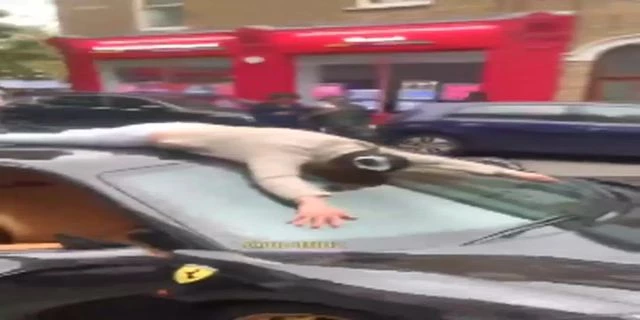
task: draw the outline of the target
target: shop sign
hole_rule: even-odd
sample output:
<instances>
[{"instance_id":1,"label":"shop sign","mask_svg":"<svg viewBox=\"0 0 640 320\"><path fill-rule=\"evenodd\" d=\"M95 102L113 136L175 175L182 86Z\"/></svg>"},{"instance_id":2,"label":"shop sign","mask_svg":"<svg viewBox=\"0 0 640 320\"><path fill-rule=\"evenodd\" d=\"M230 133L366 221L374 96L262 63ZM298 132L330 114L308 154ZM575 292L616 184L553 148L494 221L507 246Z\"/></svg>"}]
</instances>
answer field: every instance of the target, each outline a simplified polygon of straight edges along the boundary
<instances>
[{"instance_id":1,"label":"shop sign","mask_svg":"<svg viewBox=\"0 0 640 320\"><path fill-rule=\"evenodd\" d=\"M429 44L432 42L421 40L410 40L403 36L396 35L396 36L369 37L349 37L343 38L341 43L327 45L327 47L338 47L363 46L373 46L396 45L401 45L424 44Z\"/></svg>"},{"instance_id":2,"label":"shop sign","mask_svg":"<svg viewBox=\"0 0 640 320\"><path fill-rule=\"evenodd\" d=\"M344 42L349 43L374 43L395 42L402 42L407 41L407 38L402 36L391 36L389 37L352 37L344 38Z\"/></svg>"},{"instance_id":3,"label":"shop sign","mask_svg":"<svg viewBox=\"0 0 640 320\"><path fill-rule=\"evenodd\" d=\"M203 43L199 44L159 44L137 45L133 45L97 46L93 48L93 52L115 52L138 51L172 51L195 50L201 50L222 49L219 43Z\"/></svg>"},{"instance_id":4,"label":"shop sign","mask_svg":"<svg viewBox=\"0 0 640 320\"><path fill-rule=\"evenodd\" d=\"M259 64L264 62L265 60L265 58L260 56L248 56L250 57L246 57L242 60L245 60L243 61L249 64Z\"/></svg>"}]
</instances>

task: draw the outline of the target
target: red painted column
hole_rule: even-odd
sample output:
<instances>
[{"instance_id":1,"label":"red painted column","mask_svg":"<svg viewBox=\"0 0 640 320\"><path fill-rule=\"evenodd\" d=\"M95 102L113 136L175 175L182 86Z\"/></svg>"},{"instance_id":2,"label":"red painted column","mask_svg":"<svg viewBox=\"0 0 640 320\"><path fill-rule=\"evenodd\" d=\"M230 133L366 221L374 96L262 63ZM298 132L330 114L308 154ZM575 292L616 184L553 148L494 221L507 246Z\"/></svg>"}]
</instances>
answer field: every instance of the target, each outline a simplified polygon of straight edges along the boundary
<instances>
[{"instance_id":1,"label":"red painted column","mask_svg":"<svg viewBox=\"0 0 640 320\"><path fill-rule=\"evenodd\" d=\"M72 89L78 91L101 91L101 83L98 70L96 68L93 58L88 51L73 47L75 45L64 39L54 38L49 40L49 44L57 48L63 57L67 68L69 77L68 80L72 85Z\"/></svg>"},{"instance_id":2,"label":"red painted column","mask_svg":"<svg viewBox=\"0 0 640 320\"><path fill-rule=\"evenodd\" d=\"M503 36L502 43L489 51L483 81L483 87L492 101L550 101L554 99L560 77L562 73L563 58L572 38L575 17L571 15L563 15L548 13L534 13L527 16L502 22L503 28Z\"/></svg>"},{"instance_id":3,"label":"red painted column","mask_svg":"<svg viewBox=\"0 0 640 320\"><path fill-rule=\"evenodd\" d=\"M233 65L235 77L236 91L239 96L246 99L255 100L265 100L271 93L278 92L287 92L294 91L294 63L292 57L279 51L273 43L271 37L271 30L266 28L257 28L247 27L236 30L238 39L236 46L233 50Z\"/></svg>"},{"instance_id":4,"label":"red painted column","mask_svg":"<svg viewBox=\"0 0 640 320\"><path fill-rule=\"evenodd\" d=\"M65 62L69 70L74 70L74 72L70 72L69 81L73 84L72 89L78 91L92 92L101 91L101 82L99 77L99 73L95 66L93 59L89 54L67 54L65 57Z\"/></svg>"}]
</instances>

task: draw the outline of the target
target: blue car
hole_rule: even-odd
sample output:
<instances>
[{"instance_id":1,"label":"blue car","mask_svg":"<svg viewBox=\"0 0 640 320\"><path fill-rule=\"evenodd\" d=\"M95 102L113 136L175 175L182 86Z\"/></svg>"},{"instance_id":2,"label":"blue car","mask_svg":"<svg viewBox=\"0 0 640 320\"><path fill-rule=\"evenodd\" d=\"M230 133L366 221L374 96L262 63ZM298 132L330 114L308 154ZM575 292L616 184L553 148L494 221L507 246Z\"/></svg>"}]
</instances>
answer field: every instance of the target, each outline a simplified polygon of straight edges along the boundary
<instances>
[{"instance_id":1,"label":"blue car","mask_svg":"<svg viewBox=\"0 0 640 320\"><path fill-rule=\"evenodd\" d=\"M380 129L386 143L399 148L418 152L447 155L496 154L517 154L559 156L640 157L640 105L596 103L583 102L579 103L516 103L436 103L397 116Z\"/></svg>"}]
</instances>

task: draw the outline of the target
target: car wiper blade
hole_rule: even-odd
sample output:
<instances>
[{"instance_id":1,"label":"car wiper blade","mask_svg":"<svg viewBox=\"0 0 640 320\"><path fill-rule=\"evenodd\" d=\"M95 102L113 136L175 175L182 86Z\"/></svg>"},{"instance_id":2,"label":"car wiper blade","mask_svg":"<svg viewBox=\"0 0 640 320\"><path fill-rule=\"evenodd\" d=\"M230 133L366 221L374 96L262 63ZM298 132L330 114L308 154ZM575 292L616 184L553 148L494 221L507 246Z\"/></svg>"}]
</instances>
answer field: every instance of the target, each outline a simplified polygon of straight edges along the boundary
<instances>
[{"instance_id":1,"label":"car wiper blade","mask_svg":"<svg viewBox=\"0 0 640 320\"><path fill-rule=\"evenodd\" d=\"M564 222L583 219L584 218L576 215L557 215L545 218L521 225L499 231L480 238L463 243L462 246L467 246L499 239L511 238L526 232L548 226Z\"/></svg>"},{"instance_id":2,"label":"car wiper blade","mask_svg":"<svg viewBox=\"0 0 640 320\"><path fill-rule=\"evenodd\" d=\"M590 178L584 180L589 182L596 186L599 191L620 203L620 208L616 209L621 213L627 213L631 211L640 205L640 196L632 196L625 192L618 190L619 189L626 189L632 192L639 192L640 190L637 186L618 182L596 179Z\"/></svg>"}]
</instances>

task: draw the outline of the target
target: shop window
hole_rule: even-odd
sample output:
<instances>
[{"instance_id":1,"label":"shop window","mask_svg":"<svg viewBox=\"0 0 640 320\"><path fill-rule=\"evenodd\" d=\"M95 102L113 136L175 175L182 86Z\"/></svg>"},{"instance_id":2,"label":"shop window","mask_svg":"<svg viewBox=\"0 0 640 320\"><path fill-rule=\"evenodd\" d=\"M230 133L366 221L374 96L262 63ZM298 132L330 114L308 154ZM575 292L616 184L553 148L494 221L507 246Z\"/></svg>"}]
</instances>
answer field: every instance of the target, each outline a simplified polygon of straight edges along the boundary
<instances>
[{"instance_id":1,"label":"shop window","mask_svg":"<svg viewBox=\"0 0 640 320\"><path fill-rule=\"evenodd\" d=\"M437 101L456 101L465 100L470 92L482 90L481 84L484 66L484 54L477 52L447 52L445 53L403 53L380 55L376 54L315 56L298 58L296 62L297 79L297 88L305 103L315 103L317 97L312 93L320 86L340 86L353 101L372 109L381 107L390 112L403 111L421 106L426 103ZM444 90L445 94L440 93Z\"/></svg>"},{"instance_id":2,"label":"shop window","mask_svg":"<svg viewBox=\"0 0 640 320\"><path fill-rule=\"evenodd\" d=\"M377 75L376 66L372 65L355 65L326 65L320 67L320 77L322 83L339 83L344 85L346 89L364 89L375 88L377 85Z\"/></svg>"},{"instance_id":3,"label":"shop window","mask_svg":"<svg viewBox=\"0 0 640 320\"><path fill-rule=\"evenodd\" d=\"M319 68L320 72L320 81L323 83L340 83L344 85L346 89L367 89L378 88L382 69L386 72L387 86L391 97L395 96L404 83L409 80L434 81L437 83L477 83L481 81L483 66L481 63L402 63L400 64L384 64L380 65L368 64L358 64L324 65Z\"/></svg>"},{"instance_id":4,"label":"shop window","mask_svg":"<svg viewBox=\"0 0 640 320\"><path fill-rule=\"evenodd\" d=\"M429 5L433 4L434 0L356 0L356 8L384 8L403 7L418 6Z\"/></svg>"},{"instance_id":5,"label":"shop window","mask_svg":"<svg viewBox=\"0 0 640 320\"><path fill-rule=\"evenodd\" d=\"M184 27L184 5L182 0L142 0L142 29L180 28Z\"/></svg>"},{"instance_id":6,"label":"shop window","mask_svg":"<svg viewBox=\"0 0 640 320\"><path fill-rule=\"evenodd\" d=\"M595 65L590 89L587 98L590 100L616 102L640 102L640 45L631 45L614 49L602 55Z\"/></svg>"},{"instance_id":7,"label":"shop window","mask_svg":"<svg viewBox=\"0 0 640 320\"><path fill-rule=\"evenodd\" d=\"M205 61L179 61L167 62L163 67L161 62L157 62L158 66L132 66L127 63L113 63L109 65L105 64L101 67L107 91L119 92L153 92L178 93L205 95L221 94L221 90L233 85L233 77L228 62L220 61L213 61L209 59Z\"/></svg>"}]
</instances>

